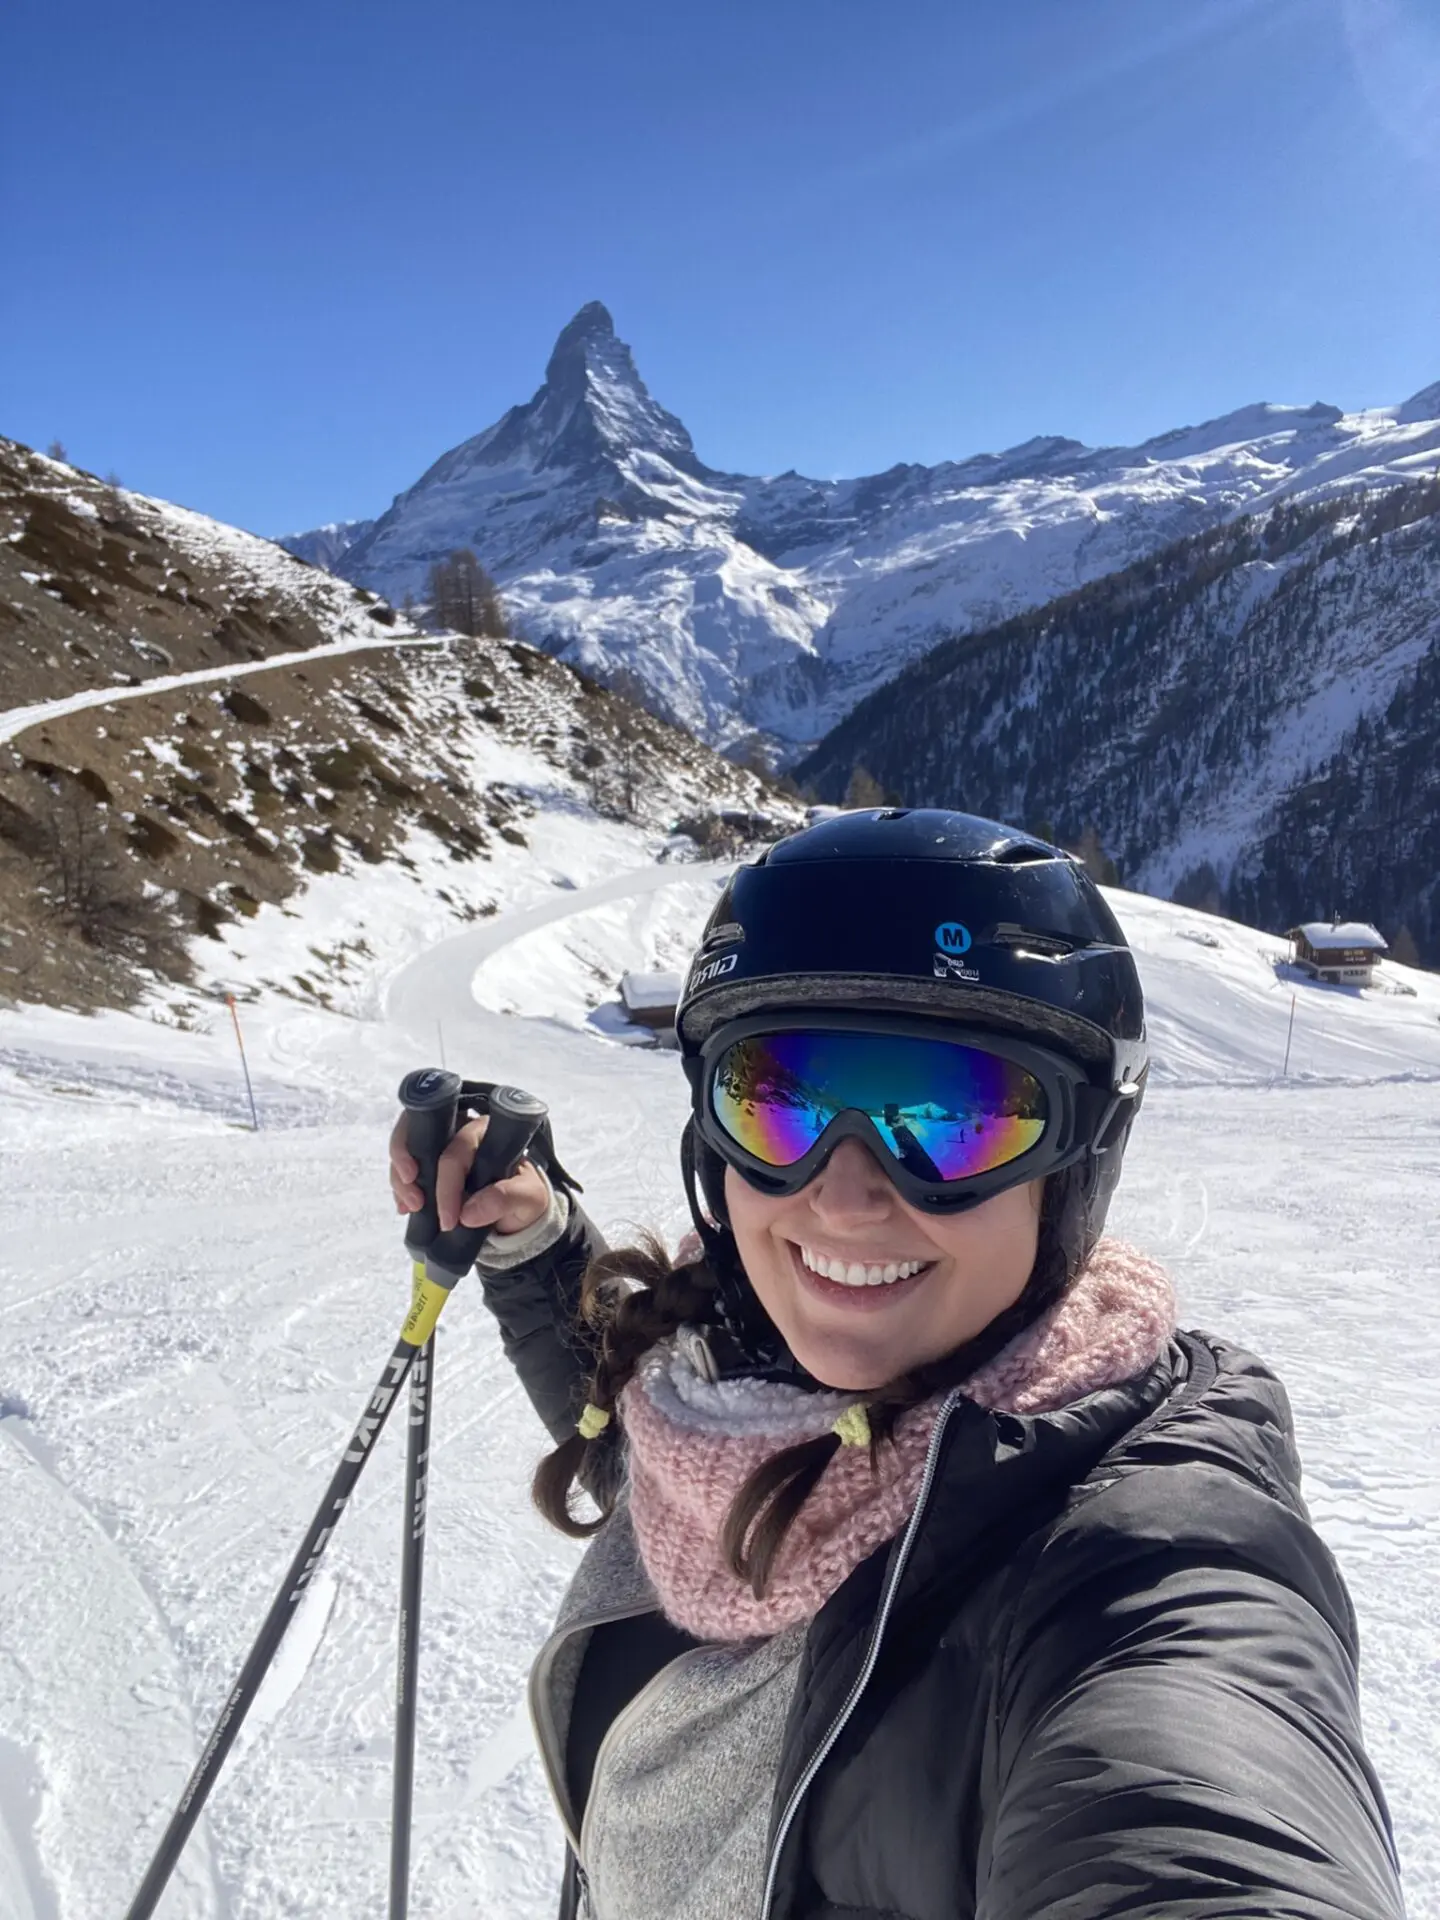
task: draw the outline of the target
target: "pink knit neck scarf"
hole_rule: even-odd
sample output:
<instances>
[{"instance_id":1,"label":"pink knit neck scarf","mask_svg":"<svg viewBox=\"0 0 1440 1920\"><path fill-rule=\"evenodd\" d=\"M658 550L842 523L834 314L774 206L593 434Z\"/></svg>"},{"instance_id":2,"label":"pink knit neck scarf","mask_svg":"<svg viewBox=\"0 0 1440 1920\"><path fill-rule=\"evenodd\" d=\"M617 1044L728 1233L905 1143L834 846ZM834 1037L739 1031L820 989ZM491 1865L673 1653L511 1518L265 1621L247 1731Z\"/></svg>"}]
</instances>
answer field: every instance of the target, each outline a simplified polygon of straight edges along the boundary
<instances>
[{"instance_id":1,"label":"pink knit neck scarf","mask_svg":"<svg viewBox=\"0 0 1440 1920\"><path fill-rule=\"evenodd\" d=\"M647 1357L619 1402L630 1449L631 1513L641 1556L665 1613L678 1626L702 1640L732 1641L768 1635L813 1616L858 1564L903 1527L913 1507L941 1397L903 1414L873 1469L868 1448L846 1446L836 1453L786 1536L766 1597L759 1601L722 1561L719 1544L724 1519L739 1488L761 1462L792 1444L822 1435L859 1396L742 1380L707 1384L686 1361L681 1346L666 1344ZM1145 1371L1159 1355L1175 1328L1175 1301L1168 1275L1142 1252L1109 1238L1099 1243L1068 1295L963 1384L967 1396L989 1409L1020 1414L1047 1413Z\"/></svg>"}]
</instances>

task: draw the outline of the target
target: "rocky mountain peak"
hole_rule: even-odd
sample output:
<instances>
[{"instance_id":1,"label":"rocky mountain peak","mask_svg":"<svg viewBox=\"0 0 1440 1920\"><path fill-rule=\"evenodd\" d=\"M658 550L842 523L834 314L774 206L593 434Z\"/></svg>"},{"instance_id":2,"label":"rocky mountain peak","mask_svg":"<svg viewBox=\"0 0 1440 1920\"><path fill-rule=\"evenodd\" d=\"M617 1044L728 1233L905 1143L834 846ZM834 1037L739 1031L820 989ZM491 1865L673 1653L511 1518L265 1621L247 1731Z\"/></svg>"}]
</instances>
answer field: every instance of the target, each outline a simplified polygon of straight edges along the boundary
<instances>
[{"instance_id":1,"label":"rocky mountain peak","mask_svg":"<svg viewBox=\"0 0 1440 1920\"><path fill-rule=\"evenodd\" d=\"M559 333L546 370L546 384L561 385L576 367L583 370L591 345L603 350L614 345L629 359L629 350L616 340L613 319L607 307L600 301L591 301L581 308Z\"/></svg>"},{"instance_id":2,"label":"rocky mountain peak","mask_svg":"<svg viewBox=\"0 0 1440 1920\"><path fill-rule=\"evenodd\" d=\"M656 453L687 471L698 471L693 444L683 424L654 401L639 373L629 346L617 337L609 310L598 300L587 303L561 331L547 365L545 383L527 408L529 432L549 442L547 464L582 462L598 453L614 459L635 451Z\"/></svg>"}]
</instances>

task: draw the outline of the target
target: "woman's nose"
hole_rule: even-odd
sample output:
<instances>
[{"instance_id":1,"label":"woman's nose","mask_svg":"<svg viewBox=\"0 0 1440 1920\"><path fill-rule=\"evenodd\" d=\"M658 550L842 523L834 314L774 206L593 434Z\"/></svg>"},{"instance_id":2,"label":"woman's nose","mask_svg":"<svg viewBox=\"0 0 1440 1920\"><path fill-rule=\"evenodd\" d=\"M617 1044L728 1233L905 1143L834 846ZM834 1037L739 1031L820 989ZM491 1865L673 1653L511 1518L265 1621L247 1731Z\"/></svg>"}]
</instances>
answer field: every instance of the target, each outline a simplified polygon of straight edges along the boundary
<instances>
[{"instance_id":1,"label":"woman's nose","mask_svg":"<svg viewBox=\"0 0 1440 1920\"><path fill-rule=\"evenodd\" d=\"M882 1168L868 1149L856 1139L845 1139L839 1143L809 1189L810 1204L819 1218L835 1220L881 1218L892 1209L896 1199L895 1190Z\"/></svg>"}]
</instances>

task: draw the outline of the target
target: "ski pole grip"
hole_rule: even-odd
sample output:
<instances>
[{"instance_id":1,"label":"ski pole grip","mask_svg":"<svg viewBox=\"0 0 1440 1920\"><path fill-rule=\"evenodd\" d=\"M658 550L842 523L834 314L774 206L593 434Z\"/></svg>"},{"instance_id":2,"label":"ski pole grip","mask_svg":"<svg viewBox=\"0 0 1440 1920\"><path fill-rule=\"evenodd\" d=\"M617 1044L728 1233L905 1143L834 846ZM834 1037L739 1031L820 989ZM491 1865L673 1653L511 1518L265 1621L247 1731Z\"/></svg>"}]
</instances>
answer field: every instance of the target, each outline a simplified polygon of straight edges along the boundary
<instances>
[{"instance_id":1,"label":"ski pole grip","mask_svg":"<svg viewBox=\"0 0 1440 1920\"><path fill-rule=\"evenodd\" d=\"M488 1124L466 1180L466 1194L473 1193L513 1174L549 1111L545 1103L521 1088L495 1086L488 1095ZM488 1227L457 1227L437 1236L427 1248L426 1267L429 1277L441 1285L452 1286L469 1271L492 1229Z\"/></svg>"},{"instance_id":2,"label":"ski pole grip","mask_svg":"<svg viewBox=\"0 0 1440 1920\"><path fill-rule=\"evenodd\" d=\"M455 1131L458 1102L462 1084L460 1076L442 1069L419 1069L408 1074L400 1085L399 1099L406 1112L406 1147L419 1166L418 1181L424 1201L420 1210L406 1217L405 1243L412 1256L420 1259L440 1234L435 1192L439 1158Z\"/></svg>"}]
</instances>

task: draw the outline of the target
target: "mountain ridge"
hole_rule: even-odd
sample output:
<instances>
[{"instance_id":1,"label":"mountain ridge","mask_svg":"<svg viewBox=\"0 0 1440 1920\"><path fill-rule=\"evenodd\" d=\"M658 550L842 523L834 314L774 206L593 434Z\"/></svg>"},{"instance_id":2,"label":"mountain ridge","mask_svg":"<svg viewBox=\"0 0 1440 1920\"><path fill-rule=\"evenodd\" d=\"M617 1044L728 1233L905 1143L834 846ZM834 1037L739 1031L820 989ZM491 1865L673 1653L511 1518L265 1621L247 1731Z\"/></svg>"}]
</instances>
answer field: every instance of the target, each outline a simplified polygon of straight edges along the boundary
<instances>
[{"instance_id":1,"label":"mountain ridge","mask_svg":"<svg viewBox=\"0 0 1440 1920\"><path fill-rule=\"evenodd\" d=\"M880 474L824 482L793 472L754 478L706 466L682 422L652 397L606 306L591 301L561 331L536 394L440 457L372 523L349 534L289 536L284 544L399 603L426 600L430 566L456 548L471 547L501 586L519 631L533 643L603 680L634 677L661 709L713 744L731 748L757 734L790 761L823 736L862 698L945 637L992 627L1203 529L1278 500L1425 478L1440 453L1440 382L1395 407L1348 413L1320 400L1301 407L1260 402L1126 446L1092 448L1067 436L1036 436L1011 448L929 466L902 462Z\"/></svg>"},{"instance_id":2,"label":"mountain ridge","mask_svg":"<svg viewBox=\"0 0 1440 1920\"><path fill-rule=\"evenodd\" d=\"M856 767L912 805L943 805L1030 823L1073 846L1089 831L1119 866L1122 884L1279 931L1337 908L1395 935L1405 926L1427 965L1440 965L1440 655L1440 479L1380 494L1358 491L1287 503L1210 528L1042 608L985 631L944 642L861 702L795 770L826 800L840 800Z\"/></svg>"}]
</instances>

